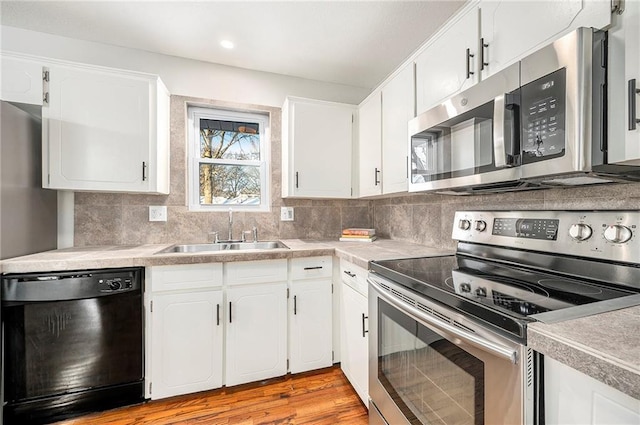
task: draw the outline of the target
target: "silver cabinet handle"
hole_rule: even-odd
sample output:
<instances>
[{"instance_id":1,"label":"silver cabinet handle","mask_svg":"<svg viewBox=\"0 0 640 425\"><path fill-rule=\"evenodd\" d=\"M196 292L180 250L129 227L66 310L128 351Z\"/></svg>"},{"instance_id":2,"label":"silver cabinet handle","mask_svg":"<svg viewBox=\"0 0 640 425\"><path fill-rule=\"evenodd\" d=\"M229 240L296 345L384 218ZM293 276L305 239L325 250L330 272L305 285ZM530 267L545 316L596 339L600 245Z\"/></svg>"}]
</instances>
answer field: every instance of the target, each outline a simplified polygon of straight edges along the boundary
<instances>
[{"instance_id":1,"label":"silver cabinet handle","mask_svg":"<svg viewBox=\"0 0 640 425\"><path fill-rule=\"evenodd\" d=\"M344 273L351 277L356 277L356 274L353 273L347 270L345 270Z\"/></svg>"},{"instance_id":2,"label":"silver cabinet handle","mask_svg":"<svg viewBox=\"0 0 640 425\"><path fill-rule=\"evenodd\" d=\"M217 304L216 311L216 320L217 326L220 326L220 304Z\"/></svg>"},{"instance_id":3,"label":"silver cabinet handle","mask_svg":"<svg viewBox=\"0 0 640 425\"><path fill-rule=\"evenodd\" d=\"M294 304L294 315L297 315L297 297L295 294L293 298Z\"/></svg>"},{"instance_id":4,"label":"silver cabinet handle","mask_svg":"<svg viewBox=\"0 0 640 425\"><path fill-rule=\"evenodd\" d=\"M312 266L308 267L304 267L303 271L304 270L314 270L321 269L324 267L322 266Z\"/></svg>"},{"instance_id":5,"label":"silver cabinet handle","mask_svg":"<svg viewBox=\"0 0 640 425\"><path fill-rule=\"evenodd\" d=\"M143 161L142 164L142 180L145 181L147 180L147 166L146 162Z\"/></svg>"},{"instance_id":6,"label":"silver cabinet handle","mask_svg":"<svg viewBox=\"0 0 640 425\"><path fill-rule=\"evenodd\" d=\"M376 166L375 170L374 179L374 185L376 186L380 184L379 176L381 171Z\"/></svg>"},{"instance_id":7,"label":"silver cabinet handle","mask_svg":"<svg viewBox=\"0 0 640 425\"><path fill-rule=\"evenodd\" d=\"M457 328L452 325L423 313L418 309L410 305L387 294L385 290L370 278L368 281L372 288L376 290L376 295L405 313L442 331L452 335L469 344L511 361L514 365L518 363L518 353L512 349L481 338L475 335Z\"/></svg>"}]
</instances>

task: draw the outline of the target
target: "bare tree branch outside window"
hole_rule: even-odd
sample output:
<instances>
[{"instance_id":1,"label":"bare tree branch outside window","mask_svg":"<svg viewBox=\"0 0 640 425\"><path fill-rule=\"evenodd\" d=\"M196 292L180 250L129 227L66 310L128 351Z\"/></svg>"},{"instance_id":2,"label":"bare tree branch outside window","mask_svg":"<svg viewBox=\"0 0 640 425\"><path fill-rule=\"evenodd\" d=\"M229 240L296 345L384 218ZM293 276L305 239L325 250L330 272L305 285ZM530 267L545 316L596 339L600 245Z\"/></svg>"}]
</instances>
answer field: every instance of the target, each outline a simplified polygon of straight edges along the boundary
<instances>
[{"instance_id":1,"label":"bare tree branch outside window","mask_svg":"<svg viewBox=\"0 0 640 425\"><path fill-rule=\"evenodd\" d=\"M215 160L201 162L199 166L199 192L201 204L217 205L230 204L259 204L261 193L260 166L254 161L260 161L261 157L260 146L260 135L258 124L206 119L200 119L200 158Z\"/></svg>"}]
</instances>

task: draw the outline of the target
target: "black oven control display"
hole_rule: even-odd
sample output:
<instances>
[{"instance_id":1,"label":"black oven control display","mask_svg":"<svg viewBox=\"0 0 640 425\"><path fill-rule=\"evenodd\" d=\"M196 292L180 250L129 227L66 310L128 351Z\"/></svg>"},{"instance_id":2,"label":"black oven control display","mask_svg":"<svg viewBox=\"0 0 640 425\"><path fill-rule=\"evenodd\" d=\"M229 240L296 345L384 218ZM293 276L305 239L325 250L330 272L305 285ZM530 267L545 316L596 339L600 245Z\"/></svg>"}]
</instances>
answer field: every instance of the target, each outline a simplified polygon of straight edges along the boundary
<instances>
[{"instance_id":1,"label":"black oven control display","mask_svg":"<svg viewBox=\"0 0 640 425\"><path fill-rule=\"evenodd\" d=\"M537 219L495 218L493 224L492 235L531 239L552 240L557 240L557 236L559 224L559 219Z\"/></svg>"},{"instance_id":2,"label":"black oven control display","mask_svg":"<svg viewBox=\"0 0 640 425\"><path fill-rule=\"evenodd\" d=\"M521 91L522 107L521 111L522 123L522 139L523 163L530 163L564 155L565 149L565 108L566 70L563 68L548 75L523 86Z\"/></svg>"}]
</instances>

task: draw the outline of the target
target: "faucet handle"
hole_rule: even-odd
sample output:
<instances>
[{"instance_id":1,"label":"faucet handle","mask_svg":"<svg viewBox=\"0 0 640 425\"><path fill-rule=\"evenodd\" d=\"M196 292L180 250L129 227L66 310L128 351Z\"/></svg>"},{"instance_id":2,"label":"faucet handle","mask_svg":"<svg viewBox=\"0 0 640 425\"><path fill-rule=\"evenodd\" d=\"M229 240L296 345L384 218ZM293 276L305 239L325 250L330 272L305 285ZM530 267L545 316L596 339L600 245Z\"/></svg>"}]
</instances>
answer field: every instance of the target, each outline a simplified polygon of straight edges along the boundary
<instances>
[{"instance_id":1,"label":"faucet handle","mask_svg":"<svg viewBox=\"0 0 640 425\"><path fill-rule=\"evenodd\" d=\"M247 242L246 237L246 235L252 232L253 231L247 230L246 231L242 231L241 240L243 242Z\"/></svg>"},{"instance_id":2,"label":"faucet handle","mask_svg":"<svg viewBox=\"0 0 640 425\"><path fill-rule=\"evenodd\" d=\"M209 235L213 235L214 237L214 243L218 243L220 242L219 237L219 232L215 231L213 232L209 232Z\"/></svg>"},{"instance_id":3,"label":"faucet handle","mask_svg":"<svg viewBox=\"0 0 640 425\"><path fill-rule=\"evenodd\" d=\"M252 229L252 233L254 242L257 243L258 241L258 230L256 226L253 226Z\"/></svg>"}]
</instances>

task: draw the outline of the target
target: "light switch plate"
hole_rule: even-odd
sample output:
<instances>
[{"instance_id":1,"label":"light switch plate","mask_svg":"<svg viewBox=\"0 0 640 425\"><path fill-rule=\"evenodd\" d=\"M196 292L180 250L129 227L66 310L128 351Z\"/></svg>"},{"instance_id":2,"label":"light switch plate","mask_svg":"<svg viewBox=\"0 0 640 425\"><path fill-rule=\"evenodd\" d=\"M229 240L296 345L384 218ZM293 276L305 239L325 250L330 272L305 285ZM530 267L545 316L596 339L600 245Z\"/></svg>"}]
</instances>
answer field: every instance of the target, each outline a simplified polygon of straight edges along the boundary
<instances>
[{"instance_id":1,"label":"light switch plate","mask_svg":"<svg viewBox=\"0 0 640 425\"><path fill-rule=\"evenodd\" d=\"M281 207L281 215L280 217L281 221L294 221L294 208L292 207Z\"/></svg>"},{"instance_id":2,"label":"light switch plate","mask_svg":"<svg viewBox=\"0 0 640 425\"><path fill-rule=\"evenodd\" d=\"M166 222L167 220L167 206L149 206L149 221L155 221Z\"/></svg>"}]
</instances>

